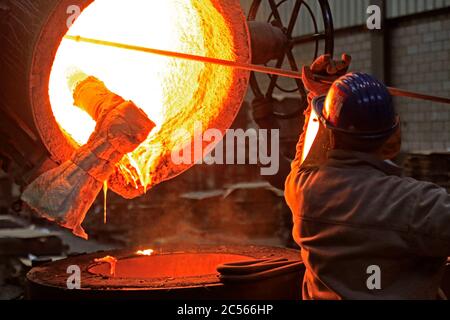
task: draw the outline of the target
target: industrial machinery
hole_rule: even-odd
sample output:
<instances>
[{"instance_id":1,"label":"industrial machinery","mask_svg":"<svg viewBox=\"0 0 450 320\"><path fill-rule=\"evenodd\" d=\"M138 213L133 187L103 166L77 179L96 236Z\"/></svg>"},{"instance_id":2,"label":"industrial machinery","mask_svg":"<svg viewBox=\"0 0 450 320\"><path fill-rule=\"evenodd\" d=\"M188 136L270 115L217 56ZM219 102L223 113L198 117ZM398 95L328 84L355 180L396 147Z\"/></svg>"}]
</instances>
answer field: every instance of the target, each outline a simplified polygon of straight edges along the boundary
<instances>
[{"instance_id":1,"label":"industrial machinery","mask_svg":"<svg viewBox=\"0 0 450 320\"><path fill-rule=\"evenodd\" d=\"M64 38L72 24L76 31L87 31L91 19L104 19L100 1L97 9L93 0L67 1L63 0L43 1L5 1L0 8L2 34L0 38L2 49L0 60L2 75L0 82L1 134L0 161L2 168L12 176L20 186L26 186L38 176L65 161L92 131L92 121L74 114L66 97L57 93L63 91L58 67L66 57L64 51L73 49ZM189 166L168 167L170 152L177 148L185 147L186 142L168 139L170 129L174 127L191 130L194 120L201 120L206 128L215 127L223 130L230 126L239 108L246 90L249 76L252 89L256 96L272 97L274 91L299 92L301 96L305 96L303 85L299 79L294 80L295 89L285 88L279 84L277 75L271 76L268 88L263 88L263 83L256 74L250 75L248 71L205 64L199 69L192 69L193 62L176 61L166 58L167 63L172 64L168 69L173 74L162 79L165 102L164 117L156 138L149 138L151 155L148 147L142 148L130 158L125 158L118 167L117 172L109 181L109 188L127 198L133 198L140 195L157 183L171 178L186 170ZM238 1L200 1L201 5L187 13L176 7L175 3L164 6L159 14L189 14L194 20L195 15L217 20L210 24L219 26L215 29L208 25L190 29L190 33L198 31L198 37L180 41L176 50L201 54L211 57L233 60L233 56L227 56L226 45L232 51L235 62L250 63L250 49L253 49L254 62L263 64L276 60L275 67L280 68L287 57L292 70L297 72L299 68L292 53L294 48L311 39L317 42L311 59L322 53L333 53L333 27L330 9L326 0L319 0L322 15L316 17L306 1L297 1L289 21L284 21L279 12L288 1L269 1L272 11L269 17L259 18L263 1L253 1L247 20L254 22L258 18L256 25L250 24L250 33L255 39L251 43ZM316 33L310 36L297 36L293 33L302 9L310 15ZM107 63L111 66L111 60L102 64L103 59L94 55L100 51L106 56L115 50L89 50L81 46L99 68L91 68L101 74ZM138 40L143 31L132 25L125 30L139 33L132 38L135 43L168 46L163 42L152 42L147 38ZM144 108L152 109L144 103L155 103L149 95L130 93L123 93L144 104ZM109 83L132 80L130 74L120 75L124 70L119 68ZM195 109L198 104L210 105L211 113L201 118ZM229 42L218 36L219 29L229 27ZM188 88L195 76L200 77L199 88ZM257 37L265 30L273 31L274 37ZM131 18L124 11L123 25L130 25ZM79 51L70 56L77 62L84 63L80 57ZM92 35L105 35L104 29L96 31ZM199 43L203 45L203 51L194 50ZM320 51L319 41L325 42L324 50ZM319 32L319 25L325 25L323 33ZM175 83L174 76L179 84L171 87L169 83ZM154 36L156 31L145 31ZM285 43L281 48L276 41ZM152 61L149 65L153 66L158 62ZM117 53L116 59L124 58ZM179 72L173 76L174 68ZM153 81L149 77L142 81ZM172 109L167 105L178 105ZM179 31L171 32L172 37ZM60 114L68 114L65 119ZM79 127L75 133L73 126ZM216 16L210 14L214 9ZM278 114L283 117L292 115ZM223 24L217 23L218 18Z\"/></svg>"},{"instance_id":2,"label":"industrial machinery","mask_svg":"<svg viewBox=\"0 0 450 320\"><path fill-rule=\"evenodd\" d=\"M139 105L157 125L157 130L136 150L122 159L107 184L117 194L130 199L140 196L156 184L175 177L191 167L219 142L205 143L198 154L191 141L210 127L223 131L229 128L241 106L249 82L255 99L263 100L277 119L288 119L299 116L306 107L306 96L294 50L312 43L309 61L324 53L333 54L334 40L332 15L327 0L254 0L246 18L238 0L160 0L156 11L154 1L142 0L125 1L115 0L13 0L0 2L0 45L2 49L0 60L1 77L0 84L0 166L22 186L27 186L39 176L66 161L88 138L95 126L91 119L75 111L65 88L65 71L72 63L100 77L119 94ZM182 297L257 298L299 298L301 267L268 280L274 294L257 295L263 282L236 287L221 284L212 265L243 260L278 259L291 261L300 255L297 251L256 248L221 248L168 250L165 254L148 257L135 255L134 251L106 253L78 257L36 269L29 274L30 297L58 297L61 292L77 297L119 297L178 298ZM69 292L65 291L68 264L81 264L89 286L86 290ZM300 98L294 110L277 110L274 97L280 93L294 94ZM92 264L93 260L108 254L117 254L118 279L107 274L105 262ZM173 165L171 154L181 151L193 153L193 162ZM299 29L297 23L302 16L310 20L314 30L312 34L295 34ZM129 274L129 268L144 268L149 264L161 274ZM174 267L173 276L169 277L157 265L162 258ZM208 268L196 270L191 262L201 257L211 264ZM208 61L189 61L173 52L212 59ZM173 261L186 261L191 270L177 270ZM169 55L165 57L145 53L146 48L154 48ZM293 5L289 15L282 14L283 6ZM319 12L312 11L311 2L318 3ZM292 76L289 80L279 78L282 74ZM267 15L262 9L263 4L270 9ZM279 70L289 64L290 72ZM252 71L268 72L264 75Z\"/></svg>"},{"instance_id":3,"label":"industrial machinery","mask_svg":"<svg viewBox=\"0 0 450 320\"><path fill-rule=\"evenodd\" d=\"M256 246L197 246L195 247L166 247L163 252L154 252L150 250L126 250L77 256L35 268L28 275L29 286L28 297L36 300L45 299L70 300L87 299L91 300L106 299L129 299L170 300L191 299L212 300L223 299L246 300L301 300L301 282L305 268L298 260L299 254L297 250ZM82 290L67 290L68 268L75 265L81 268ZM113 255L116 259L113 263L100 262L105 254ZM219 280L217 269L223 274Z\"/></svg>"},{"instance_id":4,"label":"industrial machinery","mask_svg":"<svg viewBox=\"0 0 450 320\"><path fill-rule=\"evenodd\" d=\"M127 99L133 100L157 122L158 128L135 153L124 158L117 167L117 172L109 181L110 189L129 199L144 194L151 186L180 174L194 164L169 166L172 150L185 148L193 134L194 123L198 122L206 128L213 127L223 130L230 126L240 106L247 86L248 72L225 68L136 55L85 47L76 44L72 47L70 41L63 39L69 29L123 39L129 37L145 44L168 46L180 51L184 49L206 55L246 62L250 59L249 41L244 17L237 1L202 1L184 6L176 1L165 2L159 6L162 13L154 10L149 2L133 1L121 12L122 2L88 1L11 1L3 9L7 18L3 19L2 46L4 50L2 56L3 75L0 95L5 124L2 128L3 161L5 168L15 176L21 185L26 185L43 172L68 159L73 152L83 144L92 132L94 126L91 119L72 108L65 83L64 70L72 64L83 67L86 71L99 77ZM178 24L172 24L170 17L187 18ZM73 22L71 8L79 12L79 17ZM189 135L174 134L175 129L188 131ZM123 24L118 24L112 16L123 19ZM160 24L164 24L165 35L161 33ZM198 112L201 107L210 112ZM203 26L202 20L211 22Z\"/></svg>"},{"instance_id":5,"label":"industrial machinery","mask_svg":"<svg viewBox=\"0 0 450 320\"><path fill-rule=\"evenodd\" d=\"M18 0L2 2L0 7L1 51L0 64L2 71L0 86L1 133L0 162L3 169L23 187L67 160L92 132L93 126L91 119L76 114L67 96L64 71L72 63L101 78L118 93L138 104L158 126L158 134L151 137L135 155L125 157L108 183L110 189L126 198L133 198L143 194L154 185L182 173L195 163L171 166L170 156L173 150L190 148L189 138L193 138L195 121L201 121L204 130L210 128L227 129L234 119L244 98L249 80L256 95L262 94L264 85L251 70L182 60L175 58L163 58L76 42L66 36L80 36L219 59L243 65L258 64L262 67L281 68L286 55L296 78L300 69L290 51L308 39L292 35L301 10L308 10L317 31L313 37L315 41L325 40L326 48L321 53L318 45L310 60L324 52L332 52L333 42L331 14L326 0L319 0L322 11L321 17L315 17L305 1L297 1L290 21L283 21L279 12L288 1L268 1L273 13L263 19L258 18L263 1L253 1L247 21L237 0L169 1L159 2L157 11L151 1L129 1L125 9L120 1L84 0L61 0L43 1ZM278 259L293 261L300 256L297 251L254 247L244 248L183 248L183 258L212 260L215 264L207 270L191 270L189 279L174 272L170 282L165 276L161 285L160 280L138 275L133 279L113 279L100 272L105 263L92 266L91 262L102 255L78 257L94 281L91 293L97 292L97 297L104 295L105 281L120 281L122 285L109 284L119 289L107 293L123 297L123 289L132 288L137 297L177 297L194 294L199 297L236 297L236 292L242 292L242 298L299 298L302 266L297 266L286 273L262 282L241 286L242 290L231 290L217 279L214 266L240 260ZM61 269L61 277L68 276L63 265L49 264L44 271L36 269L30 275L30 297L55 295L47 290L53 287L46 275ZM276 90L304 93L301 81L295 79L296 90L282 88L274 75L264 97L271 97ZM166 248L165 255L160 254L147 258L139 257L137 261L165 259L180 261L179 251ZM117 255L119 261L117 267L128 266L127 253L110 252L103 255ZM257 297L255 286L271 284L272 292ZM171 140L174 129L186 129L178 141ZM324 34L318 34L318 20L325 21L326 29ZM257 36L267 31L272 35L261 38ZM205 145L207 153L214 145ZM165 290L154 290L155 286ZM155 113L155 105L160 107Z\"/></svg>"},{"instance_id":6,"label":"industrial machinery","mask_svg":"<svg viewBox=\"0 0 450 320\"><path fill-rule=\"evenodd\" d=\"M290 16L280 14L281 11L286 12L285 7L292 4L287 0L277 2L273 1L269 1L270 11L267 17L262 17L273 26L280 28L285 36L287 42L285 46L280 48L280 52L272 52L266 57L253 59L253 63L266 63L273 59L275 68L282 68L287 61L291 70L299 74L301 67L298 63L294 50L299 47L304 50L303 45L313 43L313 52L308 52L308 56L313 62L320 54L328 54L333 55L334 47L334 30L332 16L328 1L321 0L317 1L320 7L320 14L316 16L310 5L307 1L295 1L292 12ZM274 110L274 114L277 118L284 119L288 119L297 116L304 110L306 98L306 94L302 81L298 78L292 80L291 87L286 87L281 83L279 75L260 75L253 73L250 79L250 83L252 91L256 99L263 99L271 100L276 93L298 93L304 103L299 103L299 108L288 114ZM248 16L248 21L254 21L261 16L262 0L254 1L250 9ZM312 24L314 32L311 34L296 34L299 30L298 24L301 18L306 19ZM259 38L267 39L262 32L251 37L258 42L263 41ZM252 52L258 52L258 48L254 44ZM270 47L267 42L265 47ZM268 81L263 77L269 77Z\"/></svg>"},{"instance_id":7,"label":"industrial machinery","mask_svg":"<svg viewBox=\"0 0 450 320\"><path fill-rule=\"evenodd\" d=\"M72 64L82 66L101 77L121 95L136 102L159 126L141 146L121 160L115 173L108 181L109 188L126 198L134 198L143 194L154 185L174 177L186 170L211 150L218 142L204 143L200 152L191 149L195 122L201 123L201 132L213 127L223 131L230 126L240 107L249 82L255 99L264 105L263 112L271 112L278 120L299 117L306 107L306 96L299 71L301 67L296 59L299 52L309 62L321 54L333 54L334 44L333 22L328 0L298 1L255 0L251 5L247 17L247 24L238 0L207 0L183 7L178 1L169 1L159 5L160 13L149 4L131 2L123 11L120 1L106 3L90 0L67 1L63 0L41 1L3 1L0 12L2 18L0 22L2 54L0 58L2 73L0 83L1 135L0 162L3 169L13 177L19 185L26 186L43 173L67 160L73 152L86 142L95 125L92 119L71 107L72 101L65 84L64 70ZM82 36L141 48L141 52L95 45L78 41ZM293 94L300 98L295 108L280 109L274 98L281 94ZM169 165L171 154L179 150L191 152L194 156L190 164ZM147 54L142 48L156 48L159 54L166 49L176 55L169 57ZM313 26L311 34L303 34L298 24L306 20ZM194 62L181 59L183 54L207 59ZM392 88L391 92L401 95L420 96ZM435 99L448 103L448 98ZM179 22L171 23L175 16Z\"/></svg>"}]
</instances>

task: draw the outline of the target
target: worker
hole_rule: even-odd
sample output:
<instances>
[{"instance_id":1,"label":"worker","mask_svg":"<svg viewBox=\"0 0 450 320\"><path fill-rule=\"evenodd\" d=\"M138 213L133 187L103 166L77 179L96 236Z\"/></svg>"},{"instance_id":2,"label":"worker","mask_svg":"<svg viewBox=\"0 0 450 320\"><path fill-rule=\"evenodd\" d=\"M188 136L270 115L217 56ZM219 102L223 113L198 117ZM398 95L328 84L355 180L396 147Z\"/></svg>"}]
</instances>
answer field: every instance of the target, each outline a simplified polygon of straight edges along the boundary
<instances>
[{"instance_id":1,"label":"worker","mask_svg":"<svg viewBox=\"0 0 450 320\"><path fill-rule=\"evenodd\" d=\"M350 60L346 55L341 62L333 61L329 55L318 58L310 67L303 68L303 81L309 94L310 102L307 114L314 112L318 116L321 128L329 136L329 147L323 162L306 166L301 162L304 138L299 141L296 158L292 164L292 170L285 183L285 197L293 215L293 237L301 248L301 253L306 269L303 285L303 295L305 299L437 299L447 259L450 254L450 196L445 189L433 184L402 177L400 168L390 161L399 153L401 144L400 118L395 111L391 97L386 87L372 76L362 73L348 73L342 76ZM333 76L337 78L331 86L314 81L314 74Z\"/></svg>"}]
</instances>

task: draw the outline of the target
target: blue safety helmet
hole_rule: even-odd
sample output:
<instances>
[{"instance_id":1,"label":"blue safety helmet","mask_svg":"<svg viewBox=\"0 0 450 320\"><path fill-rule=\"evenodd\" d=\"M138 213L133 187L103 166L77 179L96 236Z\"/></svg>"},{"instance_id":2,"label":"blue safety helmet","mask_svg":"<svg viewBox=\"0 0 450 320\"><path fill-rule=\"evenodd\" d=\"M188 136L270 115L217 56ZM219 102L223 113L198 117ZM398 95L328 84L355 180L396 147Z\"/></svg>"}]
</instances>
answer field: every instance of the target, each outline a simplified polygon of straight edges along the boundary
<instances>
[{"instance_id":1,"label":"blue safety helmet","mask_svg":"<svg viewBox=\"0 0 450 320\"><path fill-rule=\"evenodd\" d=\"M386 139L396 131L399 125L399 120L392 102L392 98L388 90L385 85L370 75L363 73L349 73L334 82L327 95L319 97L313 100L313 108L323 125L334 132L361 140L375 140Z\"/></svg>"}]
</instances>

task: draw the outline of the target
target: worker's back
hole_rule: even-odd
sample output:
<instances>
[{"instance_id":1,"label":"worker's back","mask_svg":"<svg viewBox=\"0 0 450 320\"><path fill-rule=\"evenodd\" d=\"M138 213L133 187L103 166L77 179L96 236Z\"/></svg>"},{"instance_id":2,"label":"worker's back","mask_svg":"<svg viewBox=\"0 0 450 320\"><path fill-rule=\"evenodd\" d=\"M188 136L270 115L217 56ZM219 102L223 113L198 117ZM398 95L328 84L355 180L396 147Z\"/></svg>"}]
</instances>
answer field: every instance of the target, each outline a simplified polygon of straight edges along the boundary
<instances>
[{"instance_id":1,"label":"worker's back","mask_svg":"<svg viewBox=\"0 0 450 320\"><path fill-rule=\"evenodd\" d=\"M294 215L294 238L301 247L306 269L303 294L305 299L436 299L446 260L450 253L450 197L446 191L433 184L400 177L400 168L379 160L368 154L335 150L330 152L328 162L319 168L304 170L294 168L286 183L286 199Z\"/></svg>"}]
</instances>

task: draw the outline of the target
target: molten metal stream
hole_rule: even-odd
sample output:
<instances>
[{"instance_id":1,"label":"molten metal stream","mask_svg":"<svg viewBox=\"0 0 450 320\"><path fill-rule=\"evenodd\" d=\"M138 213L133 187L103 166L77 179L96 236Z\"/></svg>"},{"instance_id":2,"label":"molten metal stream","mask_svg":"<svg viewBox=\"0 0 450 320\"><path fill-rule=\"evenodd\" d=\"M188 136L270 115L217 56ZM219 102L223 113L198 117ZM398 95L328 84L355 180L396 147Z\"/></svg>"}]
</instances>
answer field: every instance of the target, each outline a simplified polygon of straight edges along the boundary
<instances>
[{"instance_id":1,"label":"molten metal stream","mask_svg":"<svg viewBox=\"0 0 450 320\"><path fill-rule=\"evenodd\" d=\"M104 181L103 189L104 203L104 224L108 223L107 222L107 201L108 185L108 181Z\"/></svg>"},{"instance_id":2,"label":"molten metal stream","mask_svg":"<svg viewBox=\"0 0 450 320\"><path fill-rule=\"evenodd\" d=\"M117 167L126 184L137 189L143 188L144 192L150 187L158 183L169 175L159 170L155 176L160 160L168 151L179 148L187 144L187 137L173 134L176 129L184 128L190 133L193 121L202 121L206 129L209 121L221 113L221 109L231 98L236 73L233 69L222 66L213 66L200 62L188 61L127 50L116 50L103 46L95 46L84 43L70 41L74 34L82 34L94 38L106 39L112 42L119 43L129 41L144 47L157 47L172 51L185 52L198 56L212 56L229 61L237 60L239 49L234 46L239 42L234 39L232 27L215 5L218 0L160 0L156 11L154 1L144 0L129 0L125 7L122 0L96 0L85 9L71 27L59 46L52 69L49 85L49 93L53 114L66 135L79 145L85 144L95 128L95 122L84 112L73 105L73 98L67 87L65 71L73 65L104 82L108 89L139 106L157 126L143 144L122 159Z\"/></svg>"}]
</instances>

